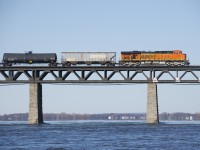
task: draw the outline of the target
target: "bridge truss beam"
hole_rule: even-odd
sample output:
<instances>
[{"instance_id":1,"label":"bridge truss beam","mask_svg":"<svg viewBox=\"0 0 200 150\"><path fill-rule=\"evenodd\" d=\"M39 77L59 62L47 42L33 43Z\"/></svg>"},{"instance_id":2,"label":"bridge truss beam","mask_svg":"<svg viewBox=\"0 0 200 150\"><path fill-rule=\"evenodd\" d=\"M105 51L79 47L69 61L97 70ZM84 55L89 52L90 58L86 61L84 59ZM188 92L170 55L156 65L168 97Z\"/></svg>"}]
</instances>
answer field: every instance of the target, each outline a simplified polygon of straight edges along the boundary
<instances>
[{"instance_id":1,"label":"bridge truss beam","mask_svg":"<svg viewBox=\"0 0 200 150\"><path fill-rule=\"evenodd\" d=\"M0 67L0 83L59 83L200 83L200 66L183 66L179 67L171 66L170 67L166 66L153 66L149 67L145 66L135 67L125 67L117 66L113 67L97 66L88 66L76 67L78 66L70 67L54 67L36 66L32 67L26 66L21 67Z\"/></svg>"}]
</instances>

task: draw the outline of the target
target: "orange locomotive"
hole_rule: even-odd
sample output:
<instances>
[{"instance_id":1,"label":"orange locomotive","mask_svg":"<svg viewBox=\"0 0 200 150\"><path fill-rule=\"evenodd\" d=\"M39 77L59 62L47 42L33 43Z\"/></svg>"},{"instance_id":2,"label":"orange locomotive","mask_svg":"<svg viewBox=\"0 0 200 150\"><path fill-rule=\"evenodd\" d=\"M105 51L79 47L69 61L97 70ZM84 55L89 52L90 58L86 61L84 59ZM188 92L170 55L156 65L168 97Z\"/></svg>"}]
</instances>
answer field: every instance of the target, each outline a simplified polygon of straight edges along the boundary
<instances>
[{"instance_id":1,"label":"orange locomotive","mask_svg":"<svg viewBox=\"0 0 200 150\"><path fill-rule=\"evenodd\" d=\"M179 66L189 65L189 62L186 57L186 54L183 54L181 50L175 50L171 51L154 51L149 52L145 51L123 51L121 52L120 65L134 66L141 65L167 65L174 66L172 65Z\"/></svg>"}]
</instances>

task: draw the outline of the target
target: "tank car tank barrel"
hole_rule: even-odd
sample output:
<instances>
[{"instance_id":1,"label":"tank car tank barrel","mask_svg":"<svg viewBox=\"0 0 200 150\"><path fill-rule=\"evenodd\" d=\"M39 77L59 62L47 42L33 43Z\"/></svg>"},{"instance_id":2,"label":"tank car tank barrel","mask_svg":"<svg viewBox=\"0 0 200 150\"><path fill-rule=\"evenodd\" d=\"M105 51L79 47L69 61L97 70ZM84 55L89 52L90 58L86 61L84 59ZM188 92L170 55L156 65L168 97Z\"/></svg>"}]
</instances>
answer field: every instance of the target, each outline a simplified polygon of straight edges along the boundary
<instances>
[{"instance_id":1,"label":"tank car tank barrel","mask_svg":"<svg viewBox=\"0 0 200 150\"><path fill-rule=\"evenodd\" d=\"M48 63L52 64L57 62L57 54L55 53L32 53L28 52L30 53L4 53L3 58L3 62L5 65L14 64L25 64L40 63L44 64Z\"/></svg>"}]
</instances>

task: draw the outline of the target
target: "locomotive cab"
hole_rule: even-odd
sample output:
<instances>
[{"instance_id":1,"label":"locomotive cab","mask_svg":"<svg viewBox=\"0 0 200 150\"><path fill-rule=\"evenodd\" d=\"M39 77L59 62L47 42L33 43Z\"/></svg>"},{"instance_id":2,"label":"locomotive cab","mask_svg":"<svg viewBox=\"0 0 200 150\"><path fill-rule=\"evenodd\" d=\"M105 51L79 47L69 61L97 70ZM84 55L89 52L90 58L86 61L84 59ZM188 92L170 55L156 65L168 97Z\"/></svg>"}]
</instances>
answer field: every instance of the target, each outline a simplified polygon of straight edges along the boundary
<instances>
[{"instance_id":1,"label":"locomotive cab","mask_svg":"<svg viewBox=\"0 0 200 150\"><path fill-rule=\"evenodd\" d=\"M173 54L182 54L182 51L180 50L173 50Z\"/></svg>"}]
</instances>

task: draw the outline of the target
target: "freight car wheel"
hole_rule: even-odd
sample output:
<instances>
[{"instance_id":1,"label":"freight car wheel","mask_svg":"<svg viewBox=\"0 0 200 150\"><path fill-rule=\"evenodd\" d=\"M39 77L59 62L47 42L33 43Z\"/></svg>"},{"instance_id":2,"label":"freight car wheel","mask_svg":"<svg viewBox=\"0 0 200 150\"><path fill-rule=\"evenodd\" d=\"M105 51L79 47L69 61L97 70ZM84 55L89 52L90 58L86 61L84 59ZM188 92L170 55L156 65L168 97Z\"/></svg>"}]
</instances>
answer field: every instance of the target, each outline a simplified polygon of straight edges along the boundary
<instances>
[{"instance_id":1,"label":"freight car wheel","mask_svg":"<svg viewBox=\"0 0 200 150\"><path fill-rule=\"evenodd\" d=\"M3 63L3 67L11 67L12 65L12 63Z\"/></svg>"},{"instance_id":2,"label":"freight car wheel","mask_svg":"<svg viewBox=\"0 0 200 150\"><path fill-rule=\"evenodd\" d=\"M71 63L67 62L69 63L65 64L69 67L71 66Z\"/></svg>"},{"instance_id":3,"label":"freight car wheel","mask_svg":"<svg viewBox=\"0 0 200 150\"><path fill-rule=\"evenodd\" d=\"M104 65L108 66L111 66L111 63L108 62Z\"/></svg>"},{"instance_id":4,"label":"freight car wheel","mask_svg":"<svg viewBox=\"0 0 200 150\"><path fill-rule=\"evenodd\" d=\"M135 66L140 66L141 64L141 62L137 62Z\"/></svg>"},{"instance_id":5,"label":"freight car wheel","mask_svg":"<svg viewBox=\"0 0 200 150\"><path fill-rule=\"evenodd\" d=\"M58 65L55 63L49 63L48 66L51 67L56 67Z\"/></svg>"},{"instance_id":6,"label":"freight car wheel","mask_svg":"<svg viewBox=\"0 0 200 150\"><path fill-rule=\"evenodd\" d=\"M68 67L71 66L71 63L67 62L69 63L62 63L63 68L64 67Z\"/></svg>"},{"instance_id":7,"label":"freight car wheel","mask_svg":"<svg viewBox=\"0 0 200 150\"><path fill-rule=\"evenodd\" d=\"M171 65L171 62L166 62L166 65L169 66Z\"/></svg>"}]
</instances>

